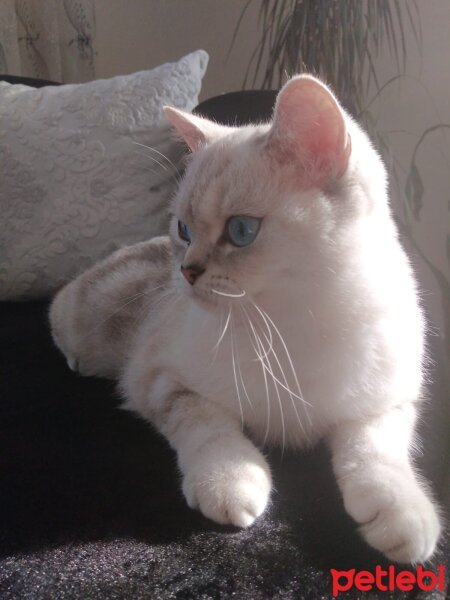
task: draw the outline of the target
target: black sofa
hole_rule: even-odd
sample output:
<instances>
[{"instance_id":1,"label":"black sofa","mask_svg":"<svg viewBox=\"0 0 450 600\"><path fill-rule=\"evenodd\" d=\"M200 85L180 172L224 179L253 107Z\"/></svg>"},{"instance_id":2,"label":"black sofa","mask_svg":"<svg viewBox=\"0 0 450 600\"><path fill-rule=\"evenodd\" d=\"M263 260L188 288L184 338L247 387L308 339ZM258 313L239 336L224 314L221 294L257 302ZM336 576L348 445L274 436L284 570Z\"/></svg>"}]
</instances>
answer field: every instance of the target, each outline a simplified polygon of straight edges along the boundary
<instances>
[{"instance_id":1,"label":"black sofa","mask_svg":"<svg viewBox=\"0 0 450 600\"><path fill-rule=\"evenodd\" d=\"M346 514L331 470L328 451L322 444L310 453L270 452L276 488L270 508L250 529L241 531L216 525L187 507L181 494L174 455L165 441L147 424L118 408L119 399L112 382L91 378L82 378L71 372L51 341L47 320L48 300L36 302L0 303L0 594L1 600L24 599L207 599L211 598L262 599L315 599L332 597L330 569L374 569L375 565L388 566L386 560L361 541L351 520ZM443 507L449 503L450 410L446 355L438 337L429 338L434 365L428 403L419 427L424 450L417 460ZM274 99L273 92L244 92L217 97L198 106L197 112L224 122L244 122L269 118ZM448 573L449 544L445 535L430 568L446 563ZM406 593L385 593L386 598L432 598L416 589ZM342 594L341 598L362 598L358 589ZM371 598L382 597L380 592L372 592Z\"/></svg>"}]
</instances>

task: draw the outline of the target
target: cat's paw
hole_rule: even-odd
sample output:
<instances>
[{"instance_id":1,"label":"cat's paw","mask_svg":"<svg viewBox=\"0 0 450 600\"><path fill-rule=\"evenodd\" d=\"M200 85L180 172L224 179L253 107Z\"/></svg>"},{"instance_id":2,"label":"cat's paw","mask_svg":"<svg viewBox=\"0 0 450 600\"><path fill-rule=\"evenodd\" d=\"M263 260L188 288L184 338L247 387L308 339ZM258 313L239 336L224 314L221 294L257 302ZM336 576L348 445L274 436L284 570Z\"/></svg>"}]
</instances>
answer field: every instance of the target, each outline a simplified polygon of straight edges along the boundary
<instances>
[{"instance_id":1,"label":"cat's paw","mask_svg":"<svg viewBox=\"0 0 450 600\"><path fill-rule=\"evenodd\" d=\"M79 375L86 376L95 375L96 373L89 370L75 354L71 352L63 352L66 359L67 365L71 370Z\"/></svg>"},{"instance_id":2,"label":"cat's paw","mask_svg":"<svg viewBox=\"0 0 450 600\"><path fill-rule=\"evenodd\" d=\"M392 561L403 563L421 563L429 559L434 552L441 530L438 514L436 508L426 495L416 480L411 478L404 479L400 478L390 486L382 485L378 489L367 485L349 485L344 494L344 502L346 510L360 525L359 530L367 543L384 554Z\"/></svg>"},{"instance_id":3,"label":"cat's paw","mask_svg":"<svg viewBox=\"0 0 450 600\"><path fill-rule=\"evenodd\" d=\"M65 356L67 363L68 367L74 372L78 372L79 368L79 362L75 355L70 354L66 354Z\"/></svg>"},{"instance_id":4,"label":"cat's paw","mask_svg":"<svg viewBox=\"0 0 450 600\"><path fill-rule=\"evenodd\" d=\"M268 503L271 487L271 480L269 468L262 460L257 463L244 461L240 464L223 464L199 465L186 474L183 481L183 492L189 506L198 509L207 517L221 524L230 524L244 528L250 526L264 511Z\"/></svg>"}]
</instances>

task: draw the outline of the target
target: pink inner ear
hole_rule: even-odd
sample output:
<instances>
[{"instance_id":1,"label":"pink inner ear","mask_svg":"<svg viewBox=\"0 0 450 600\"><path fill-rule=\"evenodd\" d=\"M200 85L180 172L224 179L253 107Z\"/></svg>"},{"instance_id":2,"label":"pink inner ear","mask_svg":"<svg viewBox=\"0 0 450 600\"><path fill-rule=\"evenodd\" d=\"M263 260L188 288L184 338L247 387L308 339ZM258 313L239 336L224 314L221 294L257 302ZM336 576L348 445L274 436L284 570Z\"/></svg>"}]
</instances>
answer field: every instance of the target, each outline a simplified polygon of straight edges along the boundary
<instances>
[{"instance_id":1,"label":"pink inner ear","mask_svg":"<svg viewBox=\"0 0 450 600\"><path fill-rule=\"evenodd\" d=\"M311 184L321 184L331 177L341 177L346 170L351 149L350 141L347 131L343 112L331 92L318 80L309 76L299 76L289 81L280 92L275 109L272 137L279 151L286 156L286 153L302 164L306 176Z\"/></svg>"},{"instance_id":2,"label":"pink inner ear","mask_svg":"<svg viewBox=\"0 0 450 600\"><path fill-rule=\"evenodd\" d=\"M202 119L190 114L171 107L165 106L163 109L166 116L172 125L183 139L193 153L196 151L205 143L206 138L200 126Z\"/></svg>"}]
</instances>

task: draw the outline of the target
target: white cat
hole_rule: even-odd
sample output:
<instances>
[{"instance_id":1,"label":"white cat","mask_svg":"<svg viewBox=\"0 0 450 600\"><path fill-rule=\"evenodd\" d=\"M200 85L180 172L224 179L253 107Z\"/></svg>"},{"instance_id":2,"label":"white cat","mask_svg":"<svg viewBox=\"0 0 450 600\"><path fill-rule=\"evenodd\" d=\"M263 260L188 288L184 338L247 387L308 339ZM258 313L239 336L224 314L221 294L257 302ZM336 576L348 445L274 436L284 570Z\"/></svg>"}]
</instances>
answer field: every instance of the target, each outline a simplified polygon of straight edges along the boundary
<instances>
[{"instance_id":1,"label":"white cat","mask_svg":"<svg viewBox=\"0 0 450 600\"><path fill-rule=\"evenodd\" d=\"M421 562L431 557L440 533L439 517L426 486L412 467L413 432L423 384L424 326L411 267L400 245L388 205L385 168L367 138L321 82L309 75L292 78L279 93L271 124L231 129L168 107L166 115L193 152L174 202L170 237L152 240L117 252L69 284L56 297L50 313L55 342L81 372L119 378L127 406L153 423L176 450L187 503L217 522L247 527L263 512L269 500L272 479L267 461L255 444L273 443L298 447L310 446L325 436L331 448L334 468L345 506L368 543L396 562Z\"/></svg>"}]
</instances>

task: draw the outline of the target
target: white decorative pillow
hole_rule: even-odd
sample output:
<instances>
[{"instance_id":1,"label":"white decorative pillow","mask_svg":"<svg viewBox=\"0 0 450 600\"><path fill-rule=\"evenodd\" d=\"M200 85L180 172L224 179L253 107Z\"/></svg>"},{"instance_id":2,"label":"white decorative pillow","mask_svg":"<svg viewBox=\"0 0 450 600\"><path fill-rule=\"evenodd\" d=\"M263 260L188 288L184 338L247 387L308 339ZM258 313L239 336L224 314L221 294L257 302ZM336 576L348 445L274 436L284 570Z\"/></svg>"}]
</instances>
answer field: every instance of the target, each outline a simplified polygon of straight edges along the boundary
<instances>
[{"instance_id":1,"label":"white decorative pillow","mask_svg":"<svg viewBox=\"0 0 450 600\"><path fill-rule=\"evenodd\" d=\"M165 232L168 224L168 201L176 186L177 169L181 162L180 146L174 141L161 108L166 104L188 111L195 107L208 61L207 52L198 50L173 63L162 65L152 70L86 83L37 89L0 82L0 300L34 298L47 295L81 271L121 246L137 242Z\"/></svg>"}]
</instances>

